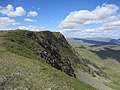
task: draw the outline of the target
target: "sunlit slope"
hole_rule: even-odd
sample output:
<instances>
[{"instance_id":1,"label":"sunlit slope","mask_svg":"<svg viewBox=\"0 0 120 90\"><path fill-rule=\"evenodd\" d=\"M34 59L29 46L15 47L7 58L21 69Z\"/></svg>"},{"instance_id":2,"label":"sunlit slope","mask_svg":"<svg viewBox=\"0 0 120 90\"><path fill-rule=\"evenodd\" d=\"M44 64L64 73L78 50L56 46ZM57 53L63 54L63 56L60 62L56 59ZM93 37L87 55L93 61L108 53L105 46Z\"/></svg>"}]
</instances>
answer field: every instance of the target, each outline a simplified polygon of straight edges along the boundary
<instances>
[{"instance_id":1,"label":"sunlit slope","mask_svg":"<svg viewBox=\"0 0 120 90\"><path fill-rule=\"evenodd\" d=\"M80 81L73 77L66 75L65 73L58 70L52 67L41 59L42 60L36 60L35 56L30 51L26 52L23 50L18 50L17 52L19 53L24 53L22 57L22 54L21 55L20 57L18 54L12 53L9 51L8 50L9 47L6 47L5 44L7 42L5 38L4 39L4 34L8 33L6 32L8 31L4 32L1 31L0 34L0 89L6 90L15 89L21 89L42 90L78 90L96 90L96 89ZM29 53L30 53L30 57L28 57L29 55ZM32 54L33 56L32 58L31 56ZM28 58L26 58L27 56Z\"/></svg>"}]
</instances>

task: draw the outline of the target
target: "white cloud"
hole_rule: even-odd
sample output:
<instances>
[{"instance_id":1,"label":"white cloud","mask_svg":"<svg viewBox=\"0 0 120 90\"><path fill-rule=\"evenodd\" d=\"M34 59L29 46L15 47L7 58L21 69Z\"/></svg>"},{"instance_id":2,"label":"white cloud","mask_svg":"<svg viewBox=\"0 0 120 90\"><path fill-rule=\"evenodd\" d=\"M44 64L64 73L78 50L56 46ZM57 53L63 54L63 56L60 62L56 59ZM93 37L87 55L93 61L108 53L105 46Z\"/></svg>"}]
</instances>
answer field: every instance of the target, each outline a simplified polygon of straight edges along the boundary
<instances>
[{"instance_id":1,"label":"white cloud","mask_svg":"<svg viewBox=\"0 0 120 90\"><path fill-rule=\"evenodd\" d=\"M99 19L106 18L106 17L111 15L115 13L119 10L119 7L113 4L104 4L101 6L97 6L95 10L92 11L92 13L94 13Z\"/></svg>"},{"instance_id":2,"label":"white cloud","mask_svg":"<svg viewBox=\"0 0 120 90\"><path fill-rule=\"evenodd\" d=\"M15 11L14 8L12 5L9 4L5 7L0 6L0 13L8 16L11 17L23 16L27 13L26 12L23 7L20 6L15 8Z\"/></svg>"},{"instance_id":3,"label":"white cloud","mask_svg":"<svg viewBox=\"0 0 120 90\"><path fill-rule=\"evenodd\" d=\"M30 16L34 17L38 15L39 14L35 11L30 11L27 16L32 17Z\"/></svg>"},{"instance_id":4,"label":"white cloud","mask_svg":"<svg viewBox=\"0 0 120 90\"><path fill-rule=\"evenodd\" d=\"M74 11L69 14L64 20L60 22L59 27L63 29L63 30L60 31L65 35L67 36L65 37L81 37L79 38L84 37L115 37L120 35L120 15L117 13L119 9L119 7L113 4L104 4L101 6L97 6L94 10L90 11L86 10Z\"/></svg>"},{"instance_id":5,"label":"white cloud","mask_svg":"<svg viewBox=\"0 0 120 90\"><path fill-rule=\"evenodd\" d=\"M24 26L19 26L18 29L26 30L35 31L41 31L47 29L45 27L41 27L30 25L28 27Z\"/></svg>"},{"instance_id":6,"label":"white cloud","mask_svg":"<svg viewBox=\"0 0 120 90\"><path fill-rule=\"evenodd\" d=\"M98 29L91 29L81 30L83 31L79 30L60 30L59 32L63 33L67 38L76 38L74 37L81 38L85 38L98 37L112 38L119 38L120 34L120 30L102 30L104 29L100 30L100 28L96 28Z\"/></svg>"},{"instance_id":7,"label":"white cloud","mask_svg":"<svg viewBox=\"0 0 120 90\"><path fill-rule=\"evenodd\" d=\"M106 23L102 26L100 27L89 29L82 30L78 29L80 30L76 29L66 29L59 31L62 33L67 37L75 37L82 38L86 38L90 37L88 38L93 37L104 37L108 38L106 37L113 38L119 38L120 34L120 21L113 21L115 22Z\"/></svg>"},{"instance_id":8,"label":"white cloud","mask_svg":"<svg viewBox=\"0 0 120 90\"><path fill-rule=\"evenodd\" d=\"M15 11L11 12L8 13L8 16L13 17L20 16L24 16L26 12L21 6L19 7L17 7Z\"/></svg>"},{"instance_id":9,"label":"white cloud","mask_svg":"<svg viewBox=\"0 0 120 90\"><path fill-rule=\"evenodd\" d=\"M0 13L3 14L7 14L12 11L14 10L12 5L9 4L5 7L0 6Z\"/></svg>"},{"instance_id":10,"label":"white cloud","mask_svg":"<svg viewBox=\"0 0 120 90\"><path fill-rule=\"evenodd\" d=\"M102 25L109 27L114 26L120 26L120 20L119 21L109 22Z\"/></svg>"},{"instance_id":11,"label":"white cloud","mask_svg":"<svg viewBox=\"0 0 120 90\"><path fill-rule=\"evenodd\" d=\"M119 19L120 18L116 15L114 15L119 9L119 7L115 5L111 4L104 4L101 6L97 6L95 10L91 11L86 10L74 11L69 14L60 24L59 27L65 29L79 29L83 26L85 26L93 24L102 24L107 23L111 21L111 22Z\"/></svg>"},{"instance_id":12,"label":"white cloud","mask_svg":"<svg viewBox=\"0 0 120 90\"><path fill-rule=\"evenodd\" d=\"M11 19L8 17L0 17L0 29L8 28L9 27L14 26L20 24L13 19Z\"/></svg>"},{"instance_id":13,"label":"white cloud","mask_svg":"<svg viewBox=\"0 0 120 90\"><path fill-rule=\"evenodd\" d=\"M28 18L25 18L24 21L31 22L36 22L36 20Z\"/></svg>"}]
</instances>

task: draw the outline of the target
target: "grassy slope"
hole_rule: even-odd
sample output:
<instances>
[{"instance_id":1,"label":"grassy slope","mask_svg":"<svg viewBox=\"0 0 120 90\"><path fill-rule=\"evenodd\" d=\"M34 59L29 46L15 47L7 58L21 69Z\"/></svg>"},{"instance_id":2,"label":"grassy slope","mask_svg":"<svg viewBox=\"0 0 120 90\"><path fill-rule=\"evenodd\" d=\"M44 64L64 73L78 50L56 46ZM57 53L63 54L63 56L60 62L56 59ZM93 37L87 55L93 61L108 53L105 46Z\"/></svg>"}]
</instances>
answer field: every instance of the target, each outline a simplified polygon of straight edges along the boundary
<instances>
[{"instance_id":1,"label":"grassy slope","mask_svg":"<svg viewBox=\"0 0 120 90\"><path fill-rule=\"evenodd\" d=\"M105 86L108 86L116 90L120 90L120 68L119 70L120 66L120 62L119 64L117 61L109 59L103 59L98 56L94 53L89 50L90 49L89 45L84 44L84 47L86 47L86 49L80 48L79 49L80 45L78 44L76 44L72 42L70 42L71 44L75 49L78 53L88 58L93 62L97 64L98 66L102 68L102 70L106 73L106 77L112 81L104 83L107 85Z\"/></svg>"},{"instance_id":2,"label":"grassy slope","mask_svg":"<svg viewBox=\"0 0 120 90\"><path fill-rule=\"evenodd\" d=\"M12 88L13 89L17 88L18 89L22 89L29 88L32 90L46 90L50 89L57 90L96 90L96 89L74 78L69 76L62 72L54 68L42 61L35 60L36 57L32 53L31 51L27 51L23 49L18 49L18 51L16 51L14 52L24 53L24 55L22 56L17 55L6 50L2 43L6 41L5 40L3 36L6 32L0 32L0 89L3 88L8 89L8 90ZM31 53L34 56L32 57L31 57ZM22 57L25 56L29 58ZM14 50L14 46L13 48L13 49L10 50ZM32 58L33 59L28 59L31 58ZM9 48L8 46L7 48ZM21 48L23 48L22 46Z\"/></svg>"},{"instance_id":3,"label":"grassy slope","mask_svg":"<svg viewBox=\"0 0 120 90\"><path fill-rule=\"evenodd\" d=\"M9 32L5 35L7 39L7 43L4 44L8 47L7 50L8 50L19 55L24 56L28 58L37 59L41 59L41 57L45 59L47 63L51 64L54 67L60 70L65 72L66 73L71 76L74 76L74 72L72 67L71 66L72 63L72 66L76 66L74 64L80 59L75 55L70 46L65 39L63 35L57 32L52 33L52 32L47 31L37 32L32 32L24 30L18 30L20 31L15 30L17 31L11 31ZM19 52L20 51L22 52ZM22 53L23 52L25 53Z\"/></svg>"}]
</instances>

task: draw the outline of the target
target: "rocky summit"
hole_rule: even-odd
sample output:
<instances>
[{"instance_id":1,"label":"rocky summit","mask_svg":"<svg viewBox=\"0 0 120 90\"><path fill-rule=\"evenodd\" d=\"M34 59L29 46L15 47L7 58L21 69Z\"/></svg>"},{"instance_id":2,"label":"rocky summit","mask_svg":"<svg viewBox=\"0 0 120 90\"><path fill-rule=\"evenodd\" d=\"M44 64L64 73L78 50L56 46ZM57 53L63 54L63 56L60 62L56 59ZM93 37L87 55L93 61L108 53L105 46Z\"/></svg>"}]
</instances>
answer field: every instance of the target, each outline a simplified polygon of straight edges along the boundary
<instances>
[{"instance_id":1,"label":"rocky summit","mask_svg":"<svg viewBox=\"0 0 120 90\"><path fill-rule=\"evenodd\" d=\"M7 49L15 53L17 53L24 56L24 52L22 53L17 52L17 50L27 51L27 53L26 57L33 57L29 54L32 52L34 57L39 60L42 58L43 59L52 66L62 71L71 76L73 76L75 77L74 71L71 65L72 64L74 64L77 60L78 62L78 58L74 53L74 52L71 48L71 47L67 42L63 35L61 33L57 32L53 32L53 33L49 31L34 32L21 30L16 30L18 31L10 31L10 32L6 34L6 39L10 42L5 44L8 45L9 48ZM15 47L17 48L14 48Z\"/></svg>"},{"instance_id":2,"label":"rocky summit","mask_svg":"<svg viewBox=\"0 0 120 90\"><path fill-rule=\"evenodd\" d=\"M87 89L92 90L96 90L96 89L89 85L77 79L75 73L75 68L77 64L77 61L79 61L79 57L76 54L74 50L68 43L62 34L58 32L43 31L39 32L35 32L24 30L12 30L10 31L0 31L0 90L78 90L82 89L83 90Z\"/></svg>"}]
</instances>

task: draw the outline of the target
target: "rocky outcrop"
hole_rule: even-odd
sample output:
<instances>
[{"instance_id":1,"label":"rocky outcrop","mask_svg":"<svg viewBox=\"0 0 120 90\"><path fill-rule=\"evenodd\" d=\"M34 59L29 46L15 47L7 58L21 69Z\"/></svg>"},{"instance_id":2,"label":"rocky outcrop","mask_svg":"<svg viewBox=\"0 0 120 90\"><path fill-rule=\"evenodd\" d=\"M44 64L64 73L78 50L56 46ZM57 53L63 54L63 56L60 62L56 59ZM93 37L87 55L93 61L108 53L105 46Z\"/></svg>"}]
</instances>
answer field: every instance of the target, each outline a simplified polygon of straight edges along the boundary
<instances>
[{"instance_id":1,"label":"rocky outcrop","mask_svg":"<svg viewBox=\"0 0 120 90\"><path fill-rule=\"evenodd\" d=\"M33 58L33 57L38 60L43 60L55 68L64 72L68 75L73 76L75 77L74 70L73 66L74 67L81 67L87 72L93 75L94 76L96 75L103 76L103 73L100 68L91 62L90 61L90 60L78 54L68 43L65 38L61 33L57 32L43 31L39 32L35 32L23 30L17 30L13 31L9 31L6 35L6 38L8 42L7 41L7 46L8 50L12 52L28 58Z\"/></svg>"},{"instance_id":2,"label":"rocky outcrop","mask_svg":"<svg viewBox=\"0 0 120 90\"><path fill-rule=\"evenodd\" d=\"M44 31L38 32L34 32L21 30L18 30L14 31L10 31L6 36L7 40L13 43L18 43L14 45L19 45L15 47L17 47L21 46L20 49L21 51L21 47L27 48L28 49L32 52L34 53L38 60L41 60L41 58L47 62L47 63L56 68L59 70L60 70L71 76L74 76L75 77L74 71L72 67L72 66L76 65L75 64L79 59L74 52L71 47L68 43L65 38L61 33L57 32ZM11 47L13 47L12 45ZM17 53L16 51L15 53Z\"/></svg>"}]
</instances>

